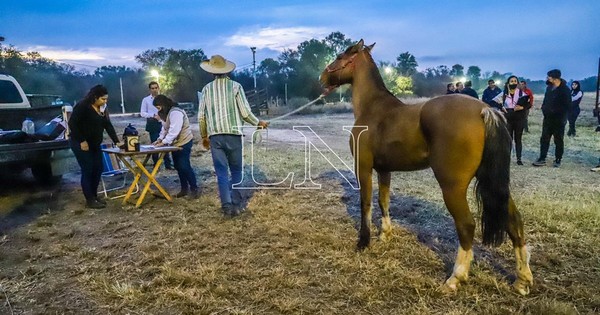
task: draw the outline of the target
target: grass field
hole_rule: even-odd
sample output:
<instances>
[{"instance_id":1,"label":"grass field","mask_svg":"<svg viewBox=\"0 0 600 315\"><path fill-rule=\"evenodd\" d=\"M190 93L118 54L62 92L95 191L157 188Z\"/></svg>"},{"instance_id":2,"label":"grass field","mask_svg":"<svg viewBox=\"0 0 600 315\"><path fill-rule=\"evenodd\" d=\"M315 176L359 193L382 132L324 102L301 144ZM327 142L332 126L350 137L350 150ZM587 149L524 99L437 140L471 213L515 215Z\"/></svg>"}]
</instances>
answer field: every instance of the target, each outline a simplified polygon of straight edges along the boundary
<instances>
[{"instance_id":1,"label":"grass field","mask_svg":"<svg viewBox=\"0 0 600 315\"><path fill-rule=\"evenodd\" d=\"M591 117L592 97L585 96L576 137L565 139L565 154L561 168L530 166L539 153L541 113L535 109L530 118L530 133L524 135L524 166L517 166L513 157L511 176L512 194L523 215L535 282L530 295L522 298L510 286L514 278L514 254L508 241L497 249L480 246L479 226L470 280L454 295L442 295L437 289L451 272L458 243L452 220L444 206L440 190L430 170L393 174L391 212L394 225L394 238L386 243L374 239L371 247L362 253L355 251L359 213L359 194L343 178L353 178L347 169L340 174L321 155L313 154L311 172L314 183L321 185L321 189L257 189L248 192L248 212L235 219L224 218L219 209L216 182L209 155L196 150L192 160L201 184L202 196L199 200L176 199L172 204L160 199L152 200L139 209L121 205L120 200L110 201L107 210L85 210L76 174L64 180L40 215L0 233L0 314L531 314L596 314L600 312L600 173L589 172L600 156L596 119ZM351 165L347 133L341 127L353 124L352 114L291 116L272 124L269 132L255 148L255 167L252 174L248 166L244 177L272 183L283 180L290 171L295 173L294 183L301 183L304 176L304 138L292 126L310 126L347 164ZM9 189L0 193L0 204L21 211L27 207L18 204L36 197L35 192L24 193ZM160 180L172 192L177 192L176 173L163 171ZM378 224L379 210L374 206L374 221ZM119 120L117 130L122 130L125 122ZM250 157L250 148L246 146L246 163ZM548 160L552 161L554 149L552 144ZM141 119L137 127L144 130Z\"/></svg>"}]
</instances>

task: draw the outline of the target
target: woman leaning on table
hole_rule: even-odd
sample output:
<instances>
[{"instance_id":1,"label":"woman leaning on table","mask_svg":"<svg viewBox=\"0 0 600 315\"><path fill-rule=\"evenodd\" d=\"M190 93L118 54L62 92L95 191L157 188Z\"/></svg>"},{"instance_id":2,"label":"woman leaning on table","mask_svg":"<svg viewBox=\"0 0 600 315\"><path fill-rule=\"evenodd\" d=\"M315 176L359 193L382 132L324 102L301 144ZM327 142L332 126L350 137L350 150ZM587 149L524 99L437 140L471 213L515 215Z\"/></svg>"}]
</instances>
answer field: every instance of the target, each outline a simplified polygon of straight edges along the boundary
<instances>
[{"instance_id":1,"label":"woman leaning on table","mask_svg":"<svg viewBox=\"0 0 600 315\"><path fill-rule=\"evenodd\" d=\"M107 89L101 85L96 85L90 89L86 96L74 106L73 112L68 122L70 130L70 145L81 169L81 187L86 200L86 207L98 209L106 207L106 202L98 197L97 192L103 169L103 155L101 149L104 131L106 130L111 139L117 146L121 145L110 119L106 106L108 95Z\"/></svg>"},{"instance_id":2,"label":"woman leaning on table","mask_svg":"<svg viewBox=\"0 0 600 315\"><path fill-rule=\"evenodd\" d=\"M190 162L191 149L193 145L193 137L188 118L184 110L178 107L176 103L164 95L157 95L153 101L153 105L159 110L158 114L164 122L159 137L153 144L155 147L166 146L174 146L181 147L182 150L172 152L172 158L174 166L177 171L181 185L181 190L175 197L180 198L189 194L191 199L198 199L199 193L195 174Z\"/></svg>"}]
</instances>

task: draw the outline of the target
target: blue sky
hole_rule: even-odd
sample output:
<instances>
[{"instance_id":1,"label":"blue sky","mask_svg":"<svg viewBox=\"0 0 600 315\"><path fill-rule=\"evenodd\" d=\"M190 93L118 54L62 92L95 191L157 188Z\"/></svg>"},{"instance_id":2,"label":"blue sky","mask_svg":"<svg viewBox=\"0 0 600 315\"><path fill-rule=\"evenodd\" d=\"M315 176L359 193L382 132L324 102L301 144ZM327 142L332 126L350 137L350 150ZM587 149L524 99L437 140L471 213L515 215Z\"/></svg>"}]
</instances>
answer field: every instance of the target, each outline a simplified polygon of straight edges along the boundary
<instances>
[{"instance_id":1,"label":"blue sky","mask_svg":"<svg viewBox=\"0 0 600 315\"><path fill-rule=\"evenodd\" d=\"M302 1L266 0L260 1L122 0L73 1L1 0L0 5L0 35L6 38L5 44L11 44L22 50L35 50L50 58L66 62L88 65L120 65L137 66L133 57L145 50L161 47L181 49L203 49L207 55L220 54L233 61L241 68L248 67L252 61L250 46L257 46L257 62L269 57L276 58L284 48L296 48L299 43L310 38L322 38L336 30L355 40L362 38L368 43L377 42L373 52L375 60L392 61L401 53L407 51L416 56L420 70L444 64L450 66L458 62L466 67L476 65L484 71L510 72L533 79L543 79L550 68L560 68L567 79L581 79L596 74L600 52L600 0L564 1L551 0L539 1L474 1L390 0Z\"/></svg>"}]
</instances>

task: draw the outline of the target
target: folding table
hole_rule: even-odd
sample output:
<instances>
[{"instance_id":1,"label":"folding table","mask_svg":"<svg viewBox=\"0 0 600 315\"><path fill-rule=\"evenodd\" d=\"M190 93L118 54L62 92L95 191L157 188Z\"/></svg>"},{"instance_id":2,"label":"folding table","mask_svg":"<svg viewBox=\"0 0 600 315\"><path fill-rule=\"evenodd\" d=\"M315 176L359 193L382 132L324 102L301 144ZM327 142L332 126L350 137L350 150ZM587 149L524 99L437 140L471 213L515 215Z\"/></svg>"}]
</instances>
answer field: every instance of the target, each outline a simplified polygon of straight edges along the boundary
<instances>
[{"instance_id":1,"label":"folding table","mask_svg":"<svg viewBox=\"0 0 600 315\"><path fill-rule=\"evenodd\" d=\"M172 198L166 190L160 185L156 179L158 173L164 157L167 153L181 150L181 147L167 146L157 147L146 145L142 145L139 151L127 151L117 148L110 148L102 149L102 151L113 154L130 170L135 174L134 178L123 200L123 206L127 203L138 183L144 178L145 184L140 195L134 206L139 207L142 203L151 185L154 185L163 196L170 202L172 202ZM158 154L158 159L150 173L146 168L147 164L153 154Z\"/></svg>"}]
</instances>

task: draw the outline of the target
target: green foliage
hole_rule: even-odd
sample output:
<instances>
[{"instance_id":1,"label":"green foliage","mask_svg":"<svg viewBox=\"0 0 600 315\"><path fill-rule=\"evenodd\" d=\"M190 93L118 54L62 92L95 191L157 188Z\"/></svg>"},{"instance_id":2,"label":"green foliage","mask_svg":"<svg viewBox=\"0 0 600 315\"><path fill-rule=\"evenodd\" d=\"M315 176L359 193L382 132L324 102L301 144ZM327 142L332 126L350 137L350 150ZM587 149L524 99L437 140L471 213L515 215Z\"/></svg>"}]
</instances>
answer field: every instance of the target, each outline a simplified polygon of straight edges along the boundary
<instances>
[{"instance_id":1,"label":"green foliage","mask_svg":"<svg viewBox=\"0 0 600 315\"><path fill-rule=\"evenodd\" d=\"M397 60L398 64L397 65L397 70L400 76L410 76L417 72L418 63L417 62L415 56L411 54L408 52L404 52L399 55L396 60Z\"/></svg>"}]
</instances>

